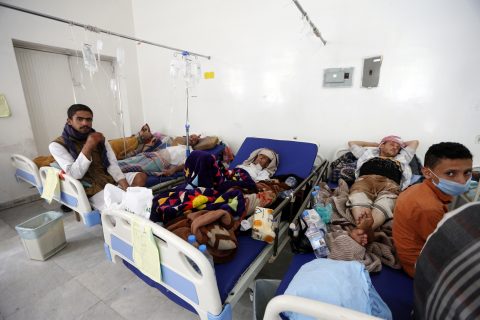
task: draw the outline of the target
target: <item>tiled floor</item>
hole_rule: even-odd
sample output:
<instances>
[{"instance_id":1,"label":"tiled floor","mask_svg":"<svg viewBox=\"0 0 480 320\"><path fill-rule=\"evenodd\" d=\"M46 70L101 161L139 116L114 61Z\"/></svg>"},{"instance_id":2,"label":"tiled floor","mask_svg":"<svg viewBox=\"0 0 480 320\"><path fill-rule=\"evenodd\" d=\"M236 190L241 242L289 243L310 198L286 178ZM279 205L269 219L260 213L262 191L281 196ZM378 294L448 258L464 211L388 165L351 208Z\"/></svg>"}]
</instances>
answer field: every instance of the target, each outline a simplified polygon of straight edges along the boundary
<instances>
[{"instance_id":1,"label":"tiled floor","mask_svg":"<svg viewBox=\"0 0 480 320\"><path fill-rule=\"evenodd\" d=\"M148 286L122 265L116 265L105 259L103 247L103 236L101 225L89 229L80 223L76 222L72 213L65 214L64 219L65 231L68 244L64 249L46 261L35 261L27 257L20 239L15 230L15 226L40 213L52 210L59 211L59 204L48 205L43 199L32 203L0 211L0 320L35 319L130 319L134 320L151 319L196 319L197 316L178 306L156 290ZM267 265L262 271L258 278L280 278L286 268L290 256L287 249L274 264ZM247 292L233 309L233 319L253 319L252 304Z\"/></svg>"}]
</instances>

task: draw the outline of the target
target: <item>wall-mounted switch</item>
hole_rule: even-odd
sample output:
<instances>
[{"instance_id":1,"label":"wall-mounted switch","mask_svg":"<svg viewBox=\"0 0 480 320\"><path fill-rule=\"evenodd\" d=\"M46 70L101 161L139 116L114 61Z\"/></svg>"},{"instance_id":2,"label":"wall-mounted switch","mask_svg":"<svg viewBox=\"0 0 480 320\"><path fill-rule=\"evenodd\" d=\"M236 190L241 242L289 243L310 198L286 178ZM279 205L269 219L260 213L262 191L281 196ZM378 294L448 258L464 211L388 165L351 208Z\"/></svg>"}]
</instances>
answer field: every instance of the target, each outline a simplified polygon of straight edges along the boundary
<instances>
[{"instance_id":1,"label":"wall-mounted switch","mask_svg":"<svg viewBox=\"0 0 480 320\"><path fill-rule=\"evenodd\" d=\"M378 57L375 57L364 59L363 73L362 80L362 87L370 88L375 87L377 87L379 82L380 69L382 62L382 57L380 56L376 56Z\"/></svg>"},{"instance_id":2,"label":"wall-mounted switch","mask_svg":"<svg viewBox=\"0 0 480 320\"><path fill-rule=\"evenodd\" d=\"M324 70L323 85L325 87L351 87L352 85L353 73L354 67L348 68L329 68Z\"/></svg>"}]
</instances>

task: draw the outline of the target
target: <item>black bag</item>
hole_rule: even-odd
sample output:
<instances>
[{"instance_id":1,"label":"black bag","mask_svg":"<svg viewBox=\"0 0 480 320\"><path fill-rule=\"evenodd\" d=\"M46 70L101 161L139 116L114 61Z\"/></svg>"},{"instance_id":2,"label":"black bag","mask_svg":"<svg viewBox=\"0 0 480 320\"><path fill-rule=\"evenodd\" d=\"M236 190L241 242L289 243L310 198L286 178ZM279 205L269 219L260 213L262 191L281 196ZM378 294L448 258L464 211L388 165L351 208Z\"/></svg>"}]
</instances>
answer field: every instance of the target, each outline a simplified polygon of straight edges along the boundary
<instances>
[{"instance_id":1,"label":"black bag","mask_svg":"<svg viewBox=\"0 0 480 320\"><path fill-rule=\"evenodd\" d=\"M351 152L347 152L334 161L330 165L331 171L329 179L332 182L337 182L341 178L350 185L355 181L355 173L356 169L357 161L356 157Z\"/></svg>"},{"instance_id":2,"label":"black bag","mask_svg":"<svg viewBox=\"0 0 480 320\"><path fill-rule=\"evenodd\" d=\"M308 253L313 252L313 249L308 238L305 234L305 233L307 229L307 225L304 220L300 217L297 218L297 223L299 228L299 232L297 237L294 237L293 232L293 230L289 229L290 243L292 252L295 253ZM303 226L305 227L302 228L302 220L303 222Z\"/></svg>"}]
</instances>

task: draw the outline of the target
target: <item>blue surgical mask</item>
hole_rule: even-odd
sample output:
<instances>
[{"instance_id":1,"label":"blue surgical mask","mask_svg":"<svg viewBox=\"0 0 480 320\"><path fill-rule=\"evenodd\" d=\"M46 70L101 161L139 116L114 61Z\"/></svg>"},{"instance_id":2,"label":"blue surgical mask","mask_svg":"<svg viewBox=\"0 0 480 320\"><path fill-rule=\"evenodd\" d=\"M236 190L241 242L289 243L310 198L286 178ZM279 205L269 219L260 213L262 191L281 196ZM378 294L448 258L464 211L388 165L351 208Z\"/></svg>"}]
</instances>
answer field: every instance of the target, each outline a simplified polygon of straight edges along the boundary
<instances>
[{"instance_id":1,"label":"blue surgical mask","mask_svg":"<svg viewBox=\"0 0 480 320\"><path fill-rule=\"evenodd\" d=\"M456 196L460 195L468 191L471 181L471 177L467 180L465 184L461 184L456 182L441 178L440 178L431 170L429 171L439 179L439 183L435 183L432 179L432 183L439 189L444 193L449 195Z\"/></svg>"}]
</instances>

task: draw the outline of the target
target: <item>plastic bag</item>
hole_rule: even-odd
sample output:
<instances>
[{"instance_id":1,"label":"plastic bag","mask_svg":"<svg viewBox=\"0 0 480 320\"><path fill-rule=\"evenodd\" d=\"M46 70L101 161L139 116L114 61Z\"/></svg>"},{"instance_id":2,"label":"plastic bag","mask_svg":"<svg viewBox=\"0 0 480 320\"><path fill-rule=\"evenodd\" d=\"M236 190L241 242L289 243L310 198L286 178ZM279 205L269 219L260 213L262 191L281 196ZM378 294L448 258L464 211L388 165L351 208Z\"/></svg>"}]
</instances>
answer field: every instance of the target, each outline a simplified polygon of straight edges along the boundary
<instances>
[{"instance_id":1,"label":"plastic bag","mask_svg":"<svg viewBox=\"0 0 480 320\"><path fill-rule=\"evenodd\" d=\"M104 189L104 198L106 207L109 208L124 210L140 216L146 219L150 218L151 209L153 198L152 190L144 187L128 187L126 192L111 184L107 184Z\"/></svg>"},{"instance_id":2,"label":"plastic bag","mask_svg":"<svg viewBox=\"0 0 480 320\"><path fill-rule=\"evenodd\" d=\"M124 210L141 216L147 219L150 217L151 209L153 198L152 190L144 187L129 187L125 193L122 202L122 206Z\"/></svg>"}]
</instances>

